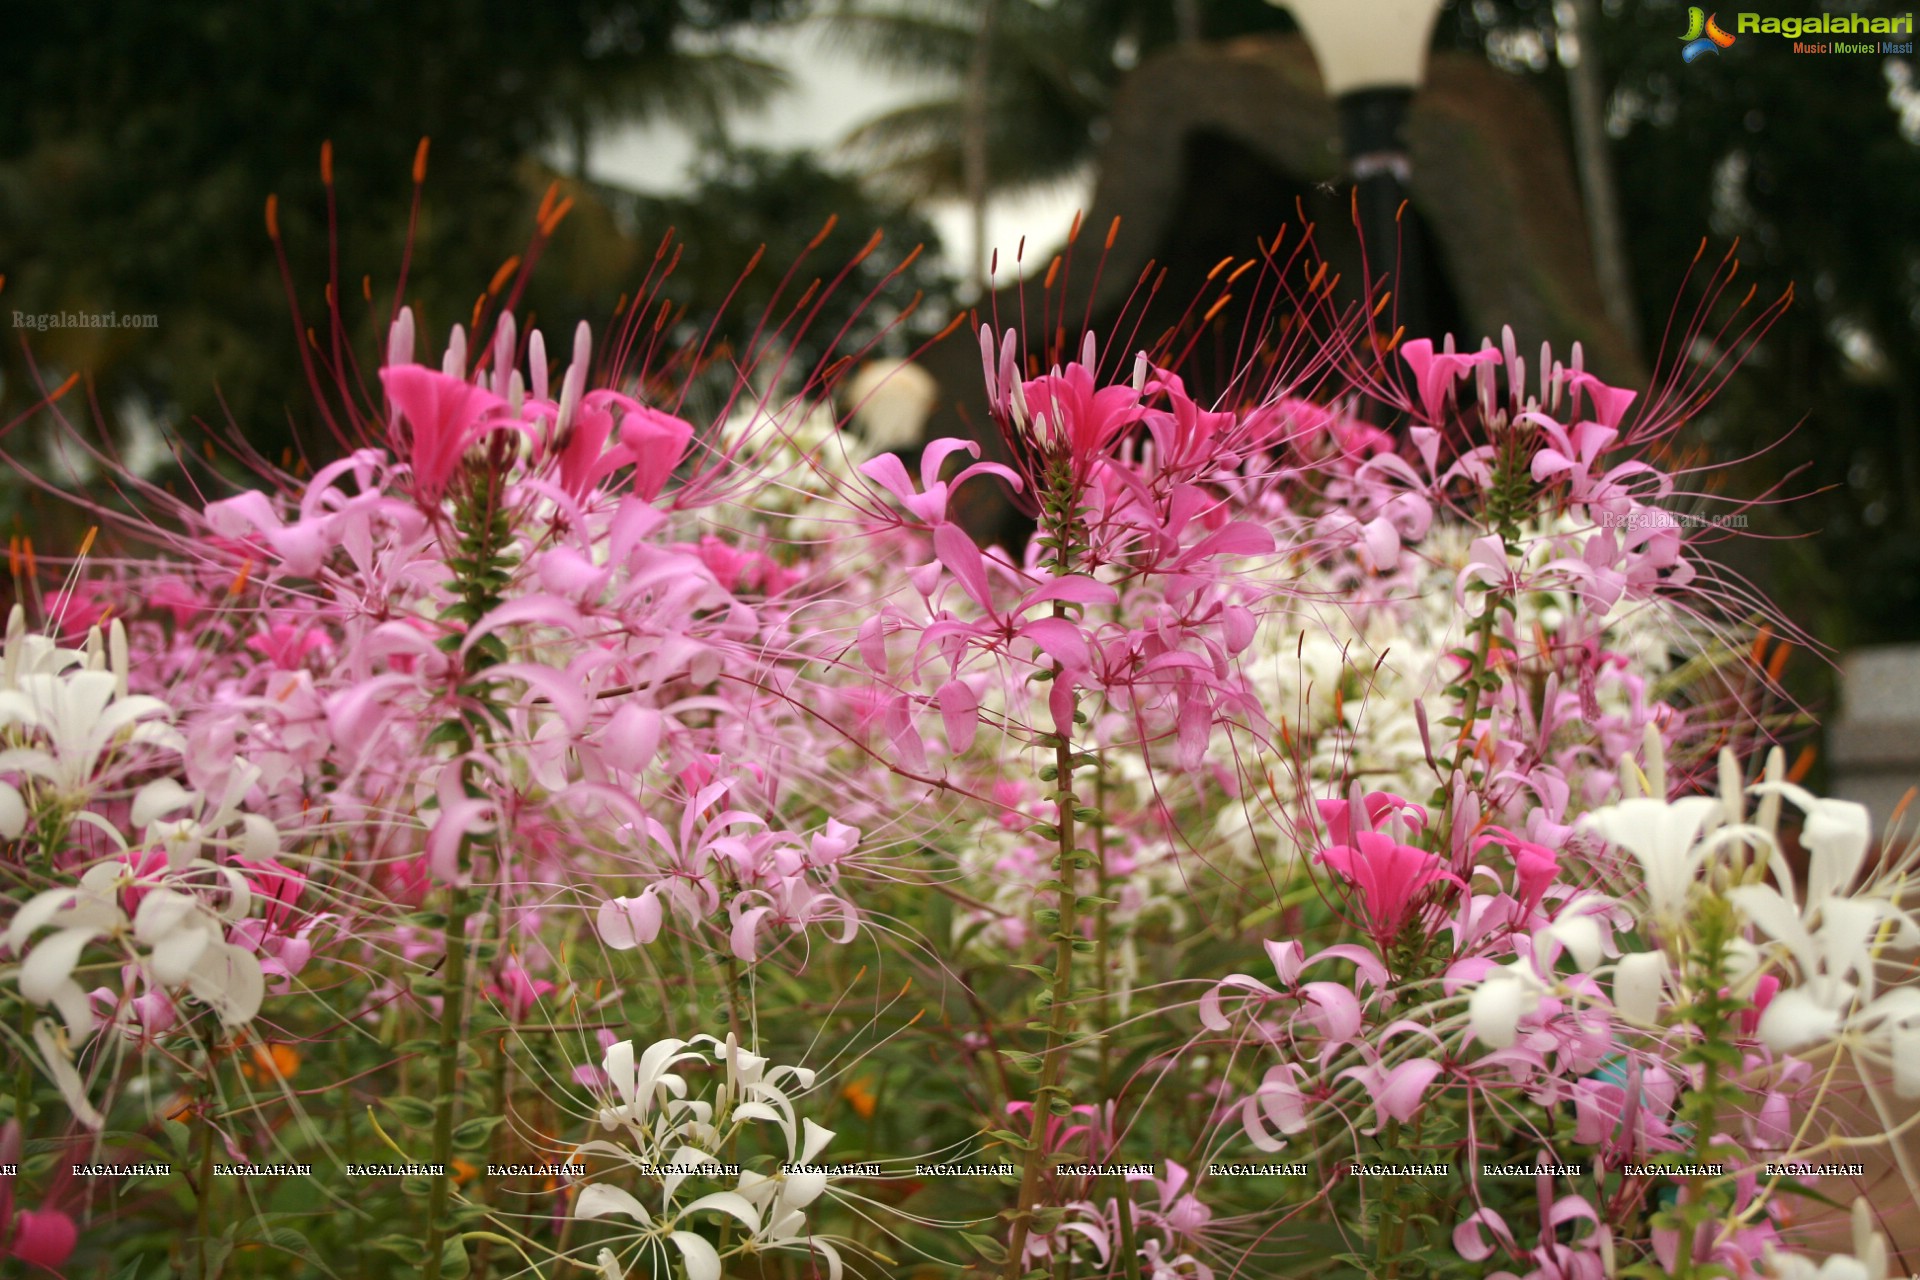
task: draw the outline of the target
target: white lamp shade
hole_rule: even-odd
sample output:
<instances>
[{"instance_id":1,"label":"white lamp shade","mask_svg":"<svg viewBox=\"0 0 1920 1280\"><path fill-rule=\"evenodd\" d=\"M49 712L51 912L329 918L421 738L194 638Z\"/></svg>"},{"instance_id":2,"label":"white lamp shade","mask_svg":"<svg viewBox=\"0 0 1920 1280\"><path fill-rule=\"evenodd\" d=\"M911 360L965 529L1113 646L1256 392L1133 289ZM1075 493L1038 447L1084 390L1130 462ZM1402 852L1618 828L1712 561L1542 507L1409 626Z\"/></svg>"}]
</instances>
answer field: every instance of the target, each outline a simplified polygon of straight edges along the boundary
<instances>
[{"instance_id":1,"label":"white lamp shade","mask_svg":"<svg viewBox=\"0 0 1920 1280\"><path fill-rule=\"evenodd\" d=\"M1268 0L1293 12L1314 54L1329 96L1338 97L1357 90L1385 88L1414 89L1422 81L1431 37L1443 0Z\"/></svg>"}]
</instances>

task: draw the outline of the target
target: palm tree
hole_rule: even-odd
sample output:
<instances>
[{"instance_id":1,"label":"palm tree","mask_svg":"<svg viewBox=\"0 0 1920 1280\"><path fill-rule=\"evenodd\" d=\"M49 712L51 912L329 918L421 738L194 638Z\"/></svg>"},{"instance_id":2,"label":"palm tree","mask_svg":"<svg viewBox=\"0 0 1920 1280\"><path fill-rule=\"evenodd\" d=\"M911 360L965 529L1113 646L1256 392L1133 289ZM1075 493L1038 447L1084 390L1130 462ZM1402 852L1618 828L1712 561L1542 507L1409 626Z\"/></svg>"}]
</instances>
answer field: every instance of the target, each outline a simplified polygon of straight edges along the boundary
<instances>
[{"instance_id":1,"label":"palm tree","mask_svg":"<svg viewBox=\"0 0 1920 1280\"><path fill-rule=\"evenodd\" d=\"M884 114L857 128L846 142L881 177L915 198L962 198L972 209L975 229L974 282L984 283L984 216L988 199L1060 181L1087 161L1098 143L1115 85L1143 53L1177 41L1275 27L1285 20L1254 0L1051 0L837 0L825 16L837 41L883 68L931 80L938 87L926 97Z\"/></svg>"}]
</instances>

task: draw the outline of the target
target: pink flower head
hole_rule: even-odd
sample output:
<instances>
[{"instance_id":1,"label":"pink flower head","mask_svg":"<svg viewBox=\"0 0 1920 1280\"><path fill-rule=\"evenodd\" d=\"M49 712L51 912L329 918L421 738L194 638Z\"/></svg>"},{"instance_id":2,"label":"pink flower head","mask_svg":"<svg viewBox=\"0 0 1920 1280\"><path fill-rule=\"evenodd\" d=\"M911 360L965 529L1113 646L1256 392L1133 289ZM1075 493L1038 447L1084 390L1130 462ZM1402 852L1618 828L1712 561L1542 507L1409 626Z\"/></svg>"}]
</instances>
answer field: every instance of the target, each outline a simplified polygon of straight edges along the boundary
<instances>
[{"instance_id":1,"label":"pink flower head","mask_svg":"<svg viewBox=\"0 0 1920 1280\"><path fill-rule=\"evenodd\" d=\"M894 496L909 513L934 526L946 522L950 495L967 480L977 475L999 476L1018 492L1023 484L1018 475L1005 466L990 462L977 462L964 468L950 480L940 480L940 474L947 459L959 451L978 459L981 447L976 443L955 438L942 438L928 443L921 452L921 489L916 492L900 458L890 453L879 455L860 465L859 471Z\"/></svg>"},{"instance_id":2,"label":"pink flower head","mask_svg":"<svg viewBox=\"0 0 1920 1280\"><path fill-rule=\"evenodd\" d=\"M1540 844L1527 840L1504 828L1496 827L1475 843L1476 852L1491 844L1507 849L1512 856L1514 867L1514 896L1528 912L1536 910L1546 889L1552 884L1559 871L1557 852Z\"/></svg>"},{"instance_id":3,"label":"pink flower head","mask_svg":"<svg viewBox=\"0 0 1920 1280\"><path fill-rule=\"evenodd\" d=\"M1383 950L1396 938L1411 917L1423 892L1431 885L1442 880L1458 883L1437 855L1414 846L1397 843L1389 836L1379 832L1360 832L1351 845L1336 845L1321 853L1320 860L1359 890L1367 917L1367 932Z\"/></svg>"},{"instance_id":4,"label":"pink flower head","mask_svg":"<svg viewBox=\"0 0 1920 1280\"><path fill-rule=\"evenodd\" d=\"M277 622L245 640L246 647L266 658L278 670L293 670L304 666L308 657L317 652L324 654L332 650L332 641L325 633L310 627L301 627L289 622Z\"/></svg>"},{"instance_id":5,"label":"pink flower head","mask_svg":"<svg viewBox=\"0 0 1920 1280\"><path fill-rule=\"evenodd\" d=\"M15 1217L5 1252L27 1264L52 1269L64 1264L77 1244L77 1228L70 1216L59 1210L21 1210Z\"/></svg>"},{"instance_id":6,"label":"pink flower head","mask_svg":"<svg viewBox=\"0 0 1920 1280\"><path fill-rule=\"evenodd\" d=\"M1070 458L1076 475L1087 476L1096 460L1105 456L1122 434L1142 419L1139 392L1129 385L1119 384L1096 388L1093 371L1084 364L1076 362L1023 384L1021 393L1034 438L1048 455L1063 453Z\"/></svg>"},{"instance_id":7,"label":"pink flower head","mask_svg":"<svg viewBox=\"0 0 1920 1280\"><path fill-rule=\"evenodd\" d=\"M71 1217L63 1211L49 1207L45 1201L40 1209L22 1209L15 1213L14 1177L0 1178L0 1258L11 1257L29 1265L53 1270L64 1264L77 1244L77 1228ZM12 1166L18 1163L21 1144L20 1126L17 1120L9 1120L0 1133L0 1162ZM54 1188L46 1200L51 1201L65 1183L66 1176L56 1175Z\"/></svg>"},{"instance_id":8,"label":"pink flower head","mask_svg":"<svg viewBox=\"0 0 1920 1280\"><path fill-rule=\"evenodd\" d=\"M550 981L532 979L517 959L508 962L497 982L488 984L487 990L490 997L501 1003L509 1017L516 1022L523 1020L542 998L557 989Z\"/></svg>"},{"instance_id":9,"label":"pink flower head","mask_svg":"<svg viewBox=\"0 0 1920 1280\"><path fill-rule=\"evenodd\" d=\"M281 928L293 917L295 904L306 886L307 876L272 859L253 861L236 857L235 862L242 869L253 892L265 900L262 917L275 928Z\"/></svg>"},{"instance_id":10,"label":"pink flower head","mask_svg":"<svg viewBox=\"0 0 1920 1280\"><path fill-rule=\"evenodd\" d=\"M1424 421L1430 424L1438 421L1447 396L1456 380L1469 369L1479 365L1500 362L1503 358L1499 351L1491 348L1465 355L1453 352L1435 353L1432 340L1423 338L1403 342L1400 348L1401 356L1414 371Z\"/></svg>"},{"instance_id":11,"label":"pink flower head","mask_svg":"<svg viewBox=\"0 0 1920 1280\"><path fill-rule=\"evenodd\" d=\"M1365 827L1376 829L1396 817L1410 830L1425 830L1429 816L1423 806L1389 792L1373 792L1365 795L1362 801L1366 818ZM1330 845L1352 844L1351 802L1343 798L1315 801L1315 808L1327 828Z\"/></svg>"},{"instance_id":12,"label":"pink flower head","mask_svg":"<svg viewBox=\"0 0 1920 1280\"><path fill-rule=\"evenodd\" d=\"M692 425L674 415L628 401L619 428L619 440L634 462L634 493L644 501L652 502L659 494L687 452L694 434Z\"/></svg>"},{"instance_id":13,"label":"pink flower head","mask_svg":"<svg viewBox=\"0 0 1920 1280\"><path fill-rule=\"evenodd\" d=\"M506 402L492 392L440 371L412 364L387 366L379 371L392 409L396 450L408 457L412 469L416 496L431 503L440 499L466 451L506 409ZM403 420L407 426L404 449L401 445L397 425Z\"/></svg>"}]
</instances>

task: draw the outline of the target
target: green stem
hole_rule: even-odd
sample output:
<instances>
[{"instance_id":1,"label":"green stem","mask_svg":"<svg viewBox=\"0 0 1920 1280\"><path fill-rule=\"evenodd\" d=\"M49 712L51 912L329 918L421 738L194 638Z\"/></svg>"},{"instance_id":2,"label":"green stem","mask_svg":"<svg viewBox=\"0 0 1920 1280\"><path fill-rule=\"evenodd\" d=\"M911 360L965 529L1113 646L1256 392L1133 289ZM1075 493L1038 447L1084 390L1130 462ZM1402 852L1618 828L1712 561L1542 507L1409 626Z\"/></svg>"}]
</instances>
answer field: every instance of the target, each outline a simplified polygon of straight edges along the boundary
<instances>
[{"instance_id":1,"label":"green stem","mask_svg":"<svg viewBox=\"0 0 1920 1280\"><path fill-rule=\"evenodd\" d=\"M1077 921L1077 877L1075 763L1070 720L1050 736L1054 749L1053 773L1056 786L1055 872L1059 886L1054 961L1045 1042L1024 1157L1023 1173L1012 1223L1004 1280L1017 1280L1024 1272L1024 1252L1048 1154L1044 1143L1055 1095L1067 1092L1061 1083L1067 1053ZM1054 575L1064 578L1073 572L1076 546L1084 536L1070 467L1063 458L1051 467L1045 505L1043 545L1052 547ZM1066 618L1069 609L1062 601L1053 602L1053 617ZM1055 682L1065 676L1064 665L1055 661L1051 670ZM1075 698L1073 718L1079 715Z\"/></svg>"},{"instance_id":2,"label":"green stem","mask_svg":"<svg viewBox=\"0 0 1920 1280\"><path fill-rule=\"evenodd\" d=\"M1069 1026L1076 890L1074 798L1072 792L1072 744L1066 737L1055 736L1055 767L1059 787L1056 867L1063 887L1057 895L1060 903L1046 1040L1042 1058L1040 1083L1035 1092L1021 1185L1015 1210L1005 1280L1017 1280L1023 1273L1023 1253L1047 1155L1044 1141L1054 1094L1059 1093Z\"/></svg>"},{"instance_id":3,"label":"green stem","mask_svg":"<svg viewBox=\"0 0 1920 1280\"><path fill-rule=\"evenodd\" d=\"M437 1074L431 1162L442 1170L434 1179L429 1205L427 1248L424 1271L425 1280L440 1280L442 1251L447 1237L447 1214L451 1193L452 1136L456 1120L459 1055L467 982L468 941L465 930L470 908L465 890L456 885L449 887L449 904L444 935L446 963L442 1013L437 1045Z\"/></svg>"},{"instance_id":4,"label":"green stem","mask_svg":"<svg viewBox=\"0 0 1920 1280\"><path fill-rule=\"evenodd\" d=\"M196 1223L195 1233L198 1255L197 1275L202 1280L208 1280L210 1273L209 1251L213 1178L212 1174L214 1150L212 1121L203 1111L198 1115L199 1131L196 1137L197 1152ZM211 1077L212 1059L209 1053L209 1072Z\"/></svg>"}]
</instances>

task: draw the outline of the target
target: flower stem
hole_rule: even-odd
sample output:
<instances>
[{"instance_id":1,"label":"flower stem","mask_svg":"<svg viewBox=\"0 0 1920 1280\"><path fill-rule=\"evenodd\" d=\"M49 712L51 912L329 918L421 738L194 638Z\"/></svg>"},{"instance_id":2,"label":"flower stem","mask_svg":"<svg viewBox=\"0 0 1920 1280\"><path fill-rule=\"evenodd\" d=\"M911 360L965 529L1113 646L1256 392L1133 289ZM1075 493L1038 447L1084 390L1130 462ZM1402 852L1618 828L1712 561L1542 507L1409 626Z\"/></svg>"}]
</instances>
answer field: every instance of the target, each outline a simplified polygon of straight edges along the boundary
<instances>
[{"instance_id":1,"label":"flower stem","mask_svg":"<svg viewBox=\"0 0 1920 1280\"><path fill-rule=\"evenodd\" d=\"M1055 963L1050 992L1049 1017L1039 1085L1035 1091L1021 1185L1014 1215L1005 1280L1017 1280L1024 1272L1023 1255L1046 1158L1045 1137L1054 1095L1065 1091L1060 1083L1069 1028L1076 895L1074 797L1072 793L1072 744L1066 737L1055 735L1055 766L1059 787L1056 870L1063 887L1058 891L1059 917L1055 940Z\"/></svg>"},{"instance_id":2,"label":"flower stem","mask_svg":"<svg viewBox=\"0 0 1920 1280\"><path fill-rule=\"evenodd\" d=\"M1054 1112L1055 1096L1068 1092L1061 1083L1066 1057L1066 1043L1071 1027L1072 972L1077 938L1077 869L1081 855L1076 846L1077 800L1074 793L1075 756L1070 726L1080 716L1077 697L1070 697L1071 714L1048 738L1054 747L1053 771L1056 788L1054 888L1059 906L1053 934L1055 953L1039 1087L1035 1088L1021 1184L1014 1210L1005 1273L1006 1280L1018 1280L1024 1273L1024 1253L1048 1155L1045 1141L1048 1123ZM1052 548L1054 575L1065 578L1074 571L1077 546L1085 539L1078 498L1069 468L1062 461L1050 469L1042 545ZM1057 661L1050 667L1053 682L1066 678L1065 665ZM1056 599L1051 610L1055 619L1068 616L1068 605Z\"/></svg>"},{"instance_id":3,"label":"flower stem","mask_svg":"<svg viewBox=\"0 0 1920 1280\"><path fill-rule=\"evenodd\" d=\"M436 1056L437 1072L431 1162L443 1171L434 1178L429 1205L427 1252L423 1273L427 1280L438 1280L441 1272L441 1257L447 1235L447 1211L451 1193L452 1139L456 1116L459 1055L467 982L468 943L466 925L470 907L466 890L459 885L449 886L449 904L445 928L446 975Z\"/></svg>"}]
</instances>

